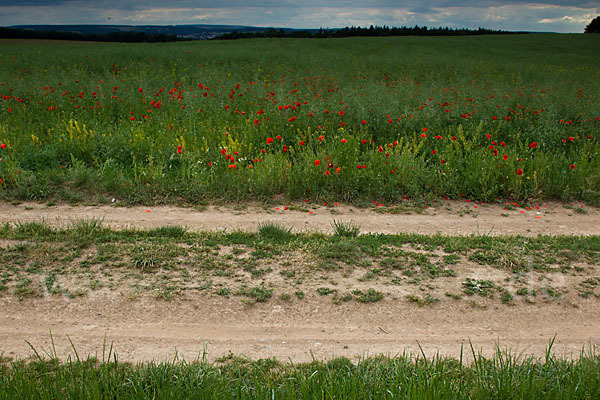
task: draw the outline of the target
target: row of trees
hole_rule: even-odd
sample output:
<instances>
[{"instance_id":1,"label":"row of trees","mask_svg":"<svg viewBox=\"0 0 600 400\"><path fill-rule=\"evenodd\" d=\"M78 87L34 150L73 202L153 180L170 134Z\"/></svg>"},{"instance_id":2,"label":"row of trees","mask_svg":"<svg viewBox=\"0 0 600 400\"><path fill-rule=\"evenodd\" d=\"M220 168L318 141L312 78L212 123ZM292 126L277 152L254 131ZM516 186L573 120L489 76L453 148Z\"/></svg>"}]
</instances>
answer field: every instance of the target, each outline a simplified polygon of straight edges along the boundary
<instances>
[{"instance_id":1,"label":"row of trees","mask_svg":"<svg viewBox=\"0 0 600 400\"><path fill-rule=\"evenodd\" d=\"M186 40L173 35L157 34L151 33L128 31L121 31L102 34L87 33L60 31L53 31L35 30L0 27L0 38L38 39L72 40L81 41L118 42L168 42Z\"/></svg>"},{"instance_id":2,"label":"row of trees","mask_svg":"<svg viewBox=\"0 0 600 400\"><path fill-rule=\"evenodd\" d=\"M439 27L441 28L428 28L427 26L401 27L375 26L371 25L369 28L357 27L353 26L340 29L320 29L316 31L277 30L271 29L265 31L249 32L238 32L236 31L218 36L214 39L219 39L228 40L246 38L298 37L305 38L337 38L361 36L373 37L390 36L455 36L478 35L501 34L512 34L521 32L511 32L481 28L475 29Z\"/></svg>"}]
</instances>

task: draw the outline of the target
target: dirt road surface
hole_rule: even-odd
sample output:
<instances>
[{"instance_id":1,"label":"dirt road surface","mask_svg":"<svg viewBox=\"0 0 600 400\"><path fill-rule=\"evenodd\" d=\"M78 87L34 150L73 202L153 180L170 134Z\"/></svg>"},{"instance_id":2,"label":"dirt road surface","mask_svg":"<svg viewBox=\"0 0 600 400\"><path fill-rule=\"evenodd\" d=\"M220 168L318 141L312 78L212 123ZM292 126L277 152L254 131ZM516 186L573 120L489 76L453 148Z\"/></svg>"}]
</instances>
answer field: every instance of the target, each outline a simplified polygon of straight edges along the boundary
<instances>
[{"instance_id":1,"label":"dirt road surface","mask_svg":"<svg viewBox=\"0 0 600 400\"><path fill-rule=\"evenodd\" d=\"M393 355L404 352L420 353L419 343L428 357L436 354L458 357L463 347L466 358L471 354L471 343L475 350L491 356L497 346L517 353L543 356L549 341L555 336L554 352L561 356L577 356L582 348L600 345L600 301L593 297L585 299L575 295L555 301L507 306L497 302L475 307L467 302L448 299L430 307L419 307L409 302L386 298L370 305L351 302L336 305L313 292L302 301L285 301L275 297L266 303L243 304L239 299L208 295L165 301L143 296L133 301L117 291L100 290L83 297L72 298L49 296L19 300L10 294L0 295L0 355L25 359L33 354L30 344L41 354L52 352L51 335L58 355L62 358L72 354L71 341L80 356L95 355L101 358L104 343L116 350L121 361L172 360L176 355L187 360L201 358L204 352L210 361L229 353L248 356L254 359L270 357L298 362L344 356L354 359L377 354ZM27 203L15 205L0 202L0 223L39 221L60 225L84 218L102 218L105 224L115 227L151 227L181 225L191 230L256 230L259 222L278 221L296 231L331 231L332 220L353 222L361 226L361 232L442 234L449 235L487 234L556 235L600 235L600 210L579 203L571 204L552 203L506 210L504 205L488 205L453 201L431 206L420 213L404 214L384 206L361 209L347 206L261 205L207 207L202 212L192 208L160 207L76 206Z\"/></svg>"}]
</instances>

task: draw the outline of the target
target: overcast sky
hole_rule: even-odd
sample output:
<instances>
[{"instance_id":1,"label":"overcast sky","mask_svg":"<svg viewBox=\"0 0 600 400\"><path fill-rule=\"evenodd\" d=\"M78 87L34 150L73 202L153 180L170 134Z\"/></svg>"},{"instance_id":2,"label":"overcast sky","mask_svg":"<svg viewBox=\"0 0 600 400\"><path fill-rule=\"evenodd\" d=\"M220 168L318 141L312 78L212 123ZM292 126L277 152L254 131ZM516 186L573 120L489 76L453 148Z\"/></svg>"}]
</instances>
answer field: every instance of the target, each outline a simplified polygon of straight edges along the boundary
<instances>
[{"instance_id":1,"label":"overcast sky","mask_svg":"<svg viewBox=\"0 0 600 400\"><path fill-rule=\"evenodd\" d=\"M111 0L0 0L0 26L24 24L148 24L159 25L182 24L218 24L302 28L307 28L382 25L395 26L439 26L512 30L567 32L583 32L584 27L600 13L600 1L574 0L541 0L537 1L519 0L498 1L494 0L335 0L328 1L310 0L293 1L289 0L140 0L127 1Z\"/></svg>"}]
</instances>

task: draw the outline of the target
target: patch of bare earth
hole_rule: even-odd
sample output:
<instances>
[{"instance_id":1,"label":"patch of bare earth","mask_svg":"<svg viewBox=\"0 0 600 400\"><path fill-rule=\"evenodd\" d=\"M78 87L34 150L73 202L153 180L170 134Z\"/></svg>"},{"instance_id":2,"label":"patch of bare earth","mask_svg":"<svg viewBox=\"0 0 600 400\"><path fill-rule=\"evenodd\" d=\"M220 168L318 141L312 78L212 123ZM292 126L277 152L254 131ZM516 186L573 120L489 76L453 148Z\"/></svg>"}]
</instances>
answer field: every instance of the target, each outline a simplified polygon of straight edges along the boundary
<instances>
[{"instance_id":1,"label":"patch of bare earth","mask_svg":"<svg viewBox=\"0 0 600 400\"><path fill-rule=\"evenodd\" d=\"M291 250L285 257L259 259L259 265L247 270L242 267L253 260L244 246L221 246L213 256L226 258L240 268L233 269L215 264L208 275L192 268L171 269L134 273L126 268L108 269L93 260L111 255L110 244L91 246L68 264L83 271L70 272L57 278L64 292L48 293L45 273L33 278L34 295L20 299L12 294L15 283L0 294L0 355L21 359L33 355L30 344L42 353L55 351L61 358L73 354L72 343L80 355L102 355L104 345L113 347L123 361L172 360L175 355L193 361L205 352L209 360L230 353L255 358L273 357L296 362L343 356L353 359L377 354L420 353L419 344L428 356L443 355L458 357L462 349L467 359L472 348L490 356L498 346L513 352L543 356L549 341L556 336L553 351L560 356L577 356L583 347L600 345L600 287L592 287L584 297L585 282L600 277L598 266L588 261L574 262L566 272L531 271L520 274L511 273L510 254L498 261L504 268L481 265L464 256L451 265L453 275L417 280L392 268L393 273L374 271L372 266L357 264L327 267L319 264L319 258ZM34 203L15 205L0 203L0 222L44 221L58 225L85 218L102 218L107 226L152 228L179 224L193 230L256 230L258 222L277 221L298 231L332 231L331 220L355 222L362 232L444 234L599 235L600 210L592 207L553 203L545 206L504 210L503 205L477 205L469 202L442 202L419 213L401 214L384 207L361 209L347 206L323 207L274 205L267 207L252 204L241 208L208 206L204 211L172 207L56 206L49 207ZM244 284L255 286L262 282L274 292L267 302L249 304L239 292ZM444 254L408 247L394 251L405 251L406 261L426 253L442 266ZM351 294L358 290L366 293L370 288L385 295L381 301L360 303ZM12 248L25 242L1 240L0 248ZM474 282L475 293L465 294L467 278ZM492 282L495 287L485 294L485 282ZM504 292L512 293L512 298L502 302ZM332 292L319 295L319 288L328 288ZM418 275L418 265L410 268ZM262 270L260 278L251 274Z\"/></svg>"},{"instance_id":2,"label":"patch of bare earth","mask_svg":"<svg viewBox=\"0 0 600 400\"><path fill-rule=\"evenodd\" d=\"M106 225L120 228L129 227L152 228L162 226L181 225L193 230L256 230L259 222L276 221L297 231L331 231L332 220L344 222L352 221L361 226L361 232L395 233L408 232L424 234L463 235L476 234L537 236L538 234L549 235L600 235L600 209L577 203L572 204L550 203L536 206L520 207L492 204L477 204L472 202L442 201L419 212L403 213L407 210L400 205L364 208L360 208L343 205L337 206L319 206L300 204L277 204L266 206L253 205L241 206L208 206L199 211L194 208L182 208L170 206L142 207L120 207L111 205L91 206L73 206L67 205L47 206L43 204L27 203L16 205L0 202L0 223L15 222L44 221L51 224L63 225L77 219L101 218Z\"/></svg>"}]
</instances>

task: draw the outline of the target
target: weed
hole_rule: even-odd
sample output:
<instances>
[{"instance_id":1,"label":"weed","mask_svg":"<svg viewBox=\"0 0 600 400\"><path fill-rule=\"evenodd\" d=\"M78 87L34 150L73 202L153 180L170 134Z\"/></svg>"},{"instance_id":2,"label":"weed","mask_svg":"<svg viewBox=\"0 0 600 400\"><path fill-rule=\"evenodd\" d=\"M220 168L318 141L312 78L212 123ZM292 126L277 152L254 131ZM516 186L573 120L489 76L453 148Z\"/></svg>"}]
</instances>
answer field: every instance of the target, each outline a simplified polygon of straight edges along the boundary
<instances>
[{"instance_id":1,"label":"weed","mask_svg":"<svg viewBox=\"0 0 600 400\"><path fill-rule=\"evenodd\" d=\"M348 237L353 238L357 237L360 233L360 225L355 224L352 220L348 222L336 221L335 218L332 222L332 227L335 235L342 237Z\"/></svg>"},{"instance_id":2,"label":"weed","mask_svg":"<svg viewBox=\"0 0 600 400\"><path fill-rule=\"evenodd\" d=\"M259 235L262 239L275 241L276 242L286 242L291 241L293 237L292 228L285 228L280 222L266 221L258 224Z\"/></svg>"},{"instance_id":3,"label":"weed","mask_svg":"<svg viewBox=\"0 0 600 400\"><path fill-rule=\"evenodd\" d=\"M365 293L360 290L354 290L352 293L357 301L363 303L370 303L377 302L383 299L384 297L383 293L379 292L372 288L371 288Z\"/></svg>"}]
</instances>

